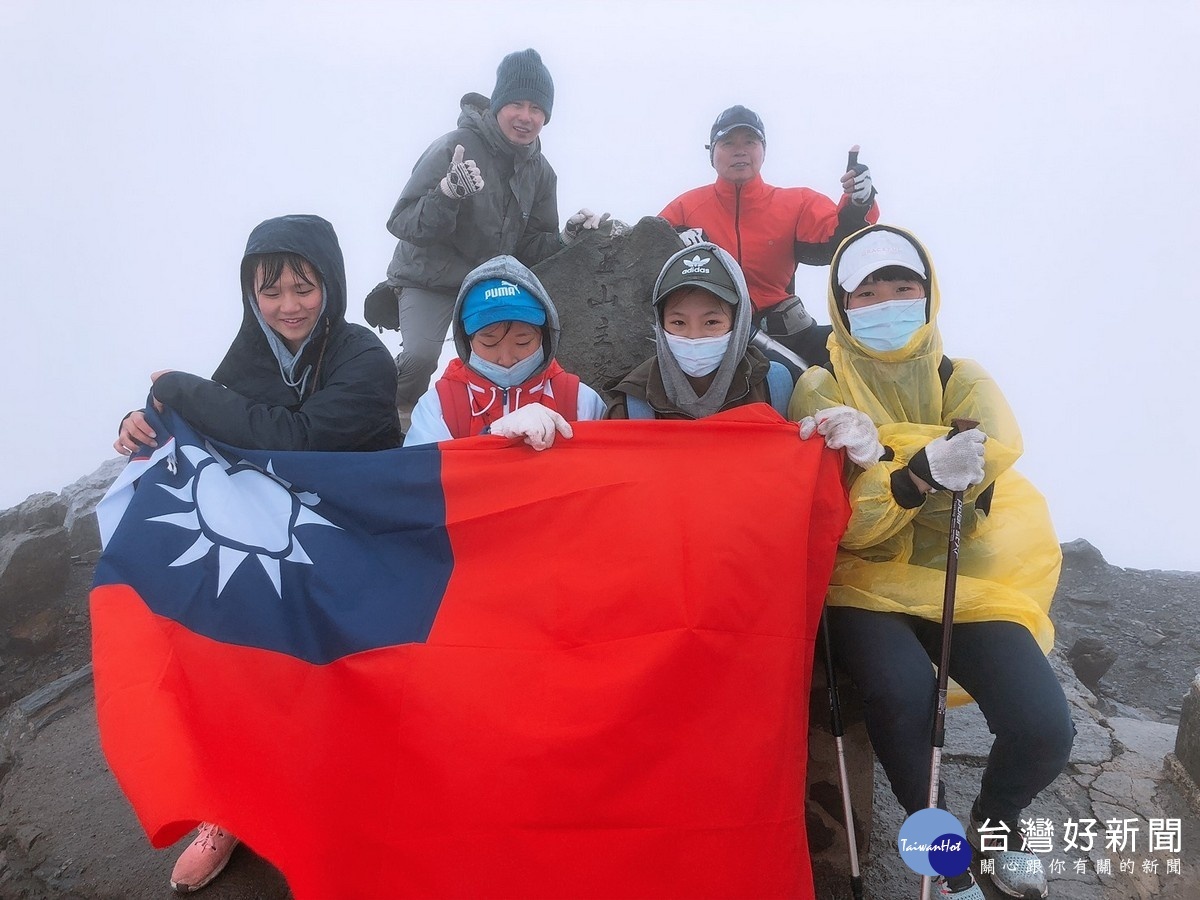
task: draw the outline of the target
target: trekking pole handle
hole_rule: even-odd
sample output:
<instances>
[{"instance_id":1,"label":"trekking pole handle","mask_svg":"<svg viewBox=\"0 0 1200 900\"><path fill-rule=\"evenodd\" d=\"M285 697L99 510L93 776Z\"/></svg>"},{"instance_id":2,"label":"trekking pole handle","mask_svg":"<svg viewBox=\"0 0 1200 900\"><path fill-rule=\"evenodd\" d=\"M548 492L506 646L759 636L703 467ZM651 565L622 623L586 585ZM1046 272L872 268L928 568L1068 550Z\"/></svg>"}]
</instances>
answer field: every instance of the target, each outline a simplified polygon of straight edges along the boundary
<instances>
[{"instance_id":1,"label":"trekking pole handle","mask_svg":"<svg viewBox=\"0 0 1200 900\"><path fill-rule=\"evenodd\" d=\"M851 149L848 153L847 171L854 169L858 162L858 155L859 151L856 144L855 149Z\"/></svg>"},{"instance_id":2,"label":"trekking pole handle","mask_svg":"<svg viewBox=\"0 0 1200 900\"><path fill-rule=\"evenodd\" d=\"M980 421L967 418L956 418L952 420L952 426L949 435L950 436L977 428Z\"/></svg>"}]
</instances>

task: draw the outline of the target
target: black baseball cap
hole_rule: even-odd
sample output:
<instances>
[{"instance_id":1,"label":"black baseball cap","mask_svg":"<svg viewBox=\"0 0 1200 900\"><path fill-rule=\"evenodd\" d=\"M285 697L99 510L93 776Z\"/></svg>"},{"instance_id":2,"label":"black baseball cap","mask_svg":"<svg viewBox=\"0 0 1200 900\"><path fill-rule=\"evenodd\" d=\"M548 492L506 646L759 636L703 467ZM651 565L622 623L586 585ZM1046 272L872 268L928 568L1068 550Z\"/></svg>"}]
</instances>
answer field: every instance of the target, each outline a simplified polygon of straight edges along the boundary
<instances>
[{"instance_id":1,"label":"black baseball cap","mask_svg":"<svg viewBox=\"0 0 1200 900\"><path fill-rule=\"evenodd\" d=\"M765 143L765 128L761 119L755 112L742 105L736 105L723 111L714 122L710 131L710 145L716 142L735 129L741 127L749 128Z\"/></svg>"},{"instance_id":2,"label":"black baseball cap","mask_svg":"<svg viewBox=\"0 0 1200 900\"><path fill-rule=\"evenodd\" d=\"M653 298L654 305L659 305L668 294L687 285L704 289L732 305L737 305L741 298L725 260L732 257L723 256L724 252L711 243L699 243L676 252L665 264L656 283Z\"/></svg>"}]
</instances>

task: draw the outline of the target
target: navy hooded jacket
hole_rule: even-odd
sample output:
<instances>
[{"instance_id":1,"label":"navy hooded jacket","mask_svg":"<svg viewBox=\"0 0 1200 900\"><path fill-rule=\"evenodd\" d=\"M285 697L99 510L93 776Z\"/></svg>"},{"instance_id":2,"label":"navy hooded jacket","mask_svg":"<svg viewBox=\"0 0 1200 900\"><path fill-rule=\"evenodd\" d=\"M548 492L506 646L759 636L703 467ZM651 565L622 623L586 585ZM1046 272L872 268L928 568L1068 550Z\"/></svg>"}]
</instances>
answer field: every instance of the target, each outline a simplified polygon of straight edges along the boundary
<instances>
[{"instance_id":1,"label":"navy hooded jacket","mask_svg":"<svg viewBox=\"0 0 1200 900\"><path fill-rule=\"evenodd\" d=\"M343 451L385 449L400 446L401 437L395 404L396 368L388 350L374 333L361 325L345 322L346 284L343 256L334 230L328 221L313 215L292 215L267 220L254 229L248 240L243 267L254 254L294 252L309 262L320 277L325 299L324 309L292 370L307 375L300 389L288 383L255 313L257 300L243 289L243 319L238 333L211 380L180 372L171 372L160 377L152 387L155 398L174 409L198 430L219 441L247 449Z\"/></svg>"}]
</instances>

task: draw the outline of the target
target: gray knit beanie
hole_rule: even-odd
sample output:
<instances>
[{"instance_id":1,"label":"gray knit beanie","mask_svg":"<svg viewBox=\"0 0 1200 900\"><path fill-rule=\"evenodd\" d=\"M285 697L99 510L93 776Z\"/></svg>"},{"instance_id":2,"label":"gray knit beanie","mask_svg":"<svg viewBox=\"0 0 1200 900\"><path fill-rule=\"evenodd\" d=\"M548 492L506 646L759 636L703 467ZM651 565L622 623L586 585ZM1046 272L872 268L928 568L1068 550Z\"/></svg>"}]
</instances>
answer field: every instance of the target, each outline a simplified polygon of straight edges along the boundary
<instances>
[{"instance_id":1,"label":"gray knit beanie","mask_svg":"<svg viewBox=\"0 0 1200 900\"><path fill-rule=\"evenodd\" d=\"M490 107L494 115L508 103L527 100L540 106L545 113L546 122L550 122L554 96L554 86L551 76L536 50L528 49L507 54L498 66L496 84L491 96Z\"/></svg>"}]
</instances>

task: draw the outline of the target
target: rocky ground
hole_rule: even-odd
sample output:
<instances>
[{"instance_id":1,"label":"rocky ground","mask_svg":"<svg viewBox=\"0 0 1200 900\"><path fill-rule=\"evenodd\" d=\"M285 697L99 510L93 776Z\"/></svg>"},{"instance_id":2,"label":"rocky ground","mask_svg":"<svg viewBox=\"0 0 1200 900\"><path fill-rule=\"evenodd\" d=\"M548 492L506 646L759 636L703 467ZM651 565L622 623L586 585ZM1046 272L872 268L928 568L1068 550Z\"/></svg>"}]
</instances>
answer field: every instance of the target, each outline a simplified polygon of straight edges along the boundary
<instances>
[{"instance_id":1,"label":"rocky ground","mask_svg":"<svg viewBox=\"0 0 1200 900\"><path fill-rule=\"evenodd\" d=\"M1183 694L1200 664L1200 628L1196 627L1200 604L1200 576L1175 572L1124 569L1108 565L1099 552L1084 541L1067 545L1068 558L1052 610L1057 629L1057 643L1065 648L1085 684L1097 689L1102 700L1136 707L1163 722L1177 723ZM1070 654L1079 641L1100 643L1100 651ZM1090 677L1089 668L1110 659L1114 660L1097 681Z\"/></svg>"},{"instance_id":2,"label":"rocky ground","mask_svg":"<svg viewBox=\"0 0 1200 900\"><path fill-rule=\"evenodd\" d=\"M1066 563L1053 614L1059 632L1054 660L1072 703L1079 733L1069 768L1035 803L1029 813L1061 824L1067 819L1095 818L1100 823L1101 845L1089 853L1052 853L1064 869L1052 875L1052 896L1058 900L1124 898L1180 900L1200 897L1200 820L1162 770L1164 757L1173 749L1181 702L1200 665L1200 630L1194 626L1200 603L1200 573L1146 572L1110 567L1095 548L1081 541L1066 546ZM170 897L166 878L178 849L152 850L107 768L99 747L90 682L87 598L95 555L81 554L71 564L52 618L33 616L0 647L0 898L15 900ZM917 879L899 862L894 841L903 817L878 770L875 779L874 829L863 865L868 896L881 900L916 895ZM991 737L976 709L969 707L951 711L944 768L951 807L965 809L973 796ZM290 896L285 882L270 865L242 847L225 874L203 894L213 900L281 900ZM1180 820L1180 853L1110 852L1102 845L1105 820L1132 820L1145 840L1150 818ZM823 885L821 897L849 896L842 883ZM1114 867L1111 876L1096 871L1106 858ZM1168 871L1169 859L1178 859L1179 872ZM1135 872L1118 871L1125 859Z\"/></svg>"}]
</instances>

